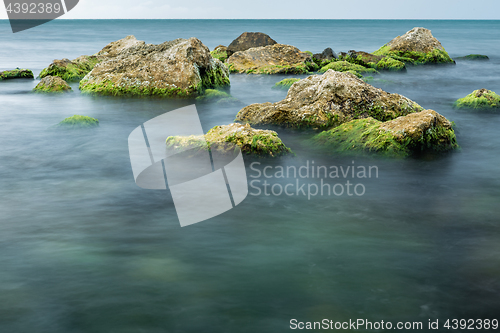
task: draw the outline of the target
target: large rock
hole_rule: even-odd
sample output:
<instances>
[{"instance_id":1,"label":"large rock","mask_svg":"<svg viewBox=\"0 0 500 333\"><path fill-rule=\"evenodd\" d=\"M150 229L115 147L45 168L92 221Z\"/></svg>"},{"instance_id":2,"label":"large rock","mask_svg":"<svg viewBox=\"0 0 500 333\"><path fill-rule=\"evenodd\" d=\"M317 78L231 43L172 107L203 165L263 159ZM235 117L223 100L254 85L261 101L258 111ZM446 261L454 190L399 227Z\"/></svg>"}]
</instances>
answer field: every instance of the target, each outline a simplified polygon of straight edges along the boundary
<instances>
[{"instance_id":1,"label":"large rock","mask_svg":"<svg viewBox=\"0 0 500 333\"><path fill-rule=\"evenodd\" d=\"M276 44L278 43L266 34L259 32L245 32L231 42L231 44L227 48L227 53L228 57L235 53L239 51L243 51L247 50L251 48L272 45Z\"/></svg>"},{"instance_id":2,"label":"large rock","mask_svg":"<svg viewBox=\"0 0 500 333\"><path fill-rule=\"evenodd\" d=\"M67 81L79 81L89 73L97 63L109 58L114 57L126 50L133 47L144 45L145 41L138 41L132 34L120 40L111 43L106 46L100 51L94 55L90 56L84 55L72 60L66 59L58 60L54 60L47 68L43 69L39 75L40 79L48 76L58 76Z\"/></svg>"},{"instance_id":3,"label":"large rock","mask_svg":"<svg viewBox=\"0 0 500 333\"><path fill-rule=\"evenodd\" d=\"M150 95L166 97L190 97L201 93L207 88L215 88L229 85L229 71L223 63L211 56L208 48L197 37L189 39L178 39L157 45L140 43L119 51L114 57L108 57L95 66L80 82L80 88L82 92L106 95Z\"/></svg>"},{"instance_id":4,"label":"large rock","mask_svg":"<svg viewBox=\"0 0 500 333\"><path fill-rule=\"evenodd\" d=\"M490 90L483 88L484 89L475 90L470 94L464 97L457 100L454 104L454 108L477 109L483 109L500 110L500 96L494 92Z\"/></svg>"},{"instance_id":5,"label":"large rock","mask_svg":"<svg viewBox=\"0 0 500 333\"><path fill-rule=\"evenodd\" d=\"M424 151L447 151L458 147L451 123L443 116L432 110L425 110L420 112L402 116L390 121L384 122L371 118L353 120L330 130L322 132L313 138L314 143L336 153L371 152L383 155L404 157Z\"/></svg>"},{"instance_id":6,"label":"large rock","mask_svg":"<svg viewBox=\"0 0 500 333\"><path fill-rule=\"evenodd\" d=\"M252 48L242 52L236 52L226 60L232 72L262 74L299 74L308 72L312 62L311 55L300 51L299 49L293 46L281 44L276 44L268 46Z\"/></svg>"},{"instance_id":7,"label":"large rock","mask_svg":"<svg viewBox=\"0 0 500 333\"><path fill-rule=\"evenodd\" d=\"M68 85L66 81L57 76L45 76L36 86L33 90L34 92L51 93L58 93L69 92L73 89Z\"/></svg>"},{"instance_id":8,"label":"large rock","mask_svg":"<svg viewBox=\"0 0 500 333\"><path fill-rule=\"evenodd\" d=\"M220 152L232 153L234 150L234 145L238 146L244 154L248 154L266 157L276 157L284 155L292 154L291 149L285 146L275 131L254 129L247 124L245 125L234 123L228 125L216 126L210 130L204 136L205 141L202 136L178 136L168 137L166 141L167 148L172 149L179 149L183 151L187 149L197 149L201 150L212 149L216 149Z\"/></svg>"},{"instance_id":9,"label":"large rock","mask_svg":"<svg viewBox=\"0 0 500 333\"><path fill-rule=\"evenodd\" d=\"M397 60L418 65L418 64L439 63L454 63L439 41L433 36L430 30L420 27L416 27L406 33L402 36L398 36L374 52L374 55L383 55L390 56Z\"/></svg>"},{"instance_id":10,"label":"large rock","mask_svg":"<svg viewBox=\"0 0 500 333\"><path fill-rule=\"evenodd\" d=\"M400 116L423 110L421 106L407 98L398 94L391 94L370 85L352 74L329 70L322 75L313 75L297 82L291 86L285 99L275 103L252 104L240 110L236 117L237 121L253 124L270 124L298 128L310 127L315 128L330 128L355 119L372 117L381 121L391 120Z\"/></svg>"},{"instance_id":11,"label":"large rock","mask_svg":"<svg viewBox=\"0 0 500 333\"><path fill-rule=\"evenodd\" d=\"M4 80L13 79L33 79L34 77L33 73L31 70L27 69L22 69L16 68L18 69L10 70L0 71L0 81Z\"/></svg>"}]
</instances>

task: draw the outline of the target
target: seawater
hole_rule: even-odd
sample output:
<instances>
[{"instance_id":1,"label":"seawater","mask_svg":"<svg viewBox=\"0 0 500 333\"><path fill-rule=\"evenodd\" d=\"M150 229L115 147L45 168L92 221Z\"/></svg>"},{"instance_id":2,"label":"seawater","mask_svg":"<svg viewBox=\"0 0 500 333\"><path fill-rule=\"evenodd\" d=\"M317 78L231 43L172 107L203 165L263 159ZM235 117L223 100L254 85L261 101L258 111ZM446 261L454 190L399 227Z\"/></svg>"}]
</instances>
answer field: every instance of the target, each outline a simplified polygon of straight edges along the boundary
<instances>
[{"instance_id":1,"label":"seawater","mask_svg":"<svg viewBox=\"0 0 500 333\"><path fill-rule=\"evenodd\" d=\"M311 150L306 141L311 133L274 128L297 157L263 162L254 168L300 166L314 162L316 166L378 166L377 178L340 177L339 182L362 183L367 191L361 196L254 195L254 188L243 203L224 214L192 226L180 228L169 191L144 191L134 184L128 154L127 137L134 128L153 117L193 102L184 100L132 99L82 96L78 91L78 84L71 84L75 92L62 96L48 96L29 93L38 81L0 81L0 332L288 332L291 318L303 321L365 319L373 321L418 321L496 317L500 309L500 154L499 115L471 113L452 109L453 101L481 87L500 92L500 21L316 20L56 20L30 30L12 35L7 21L0 21L0 69L31 68L37 74L53 60L95 53L110 42L132 34L150 44L180 38L197 37L210 48L228 44L244 31L263 31L279 42L317 53L329 46L336 51L361 50L370 52L416 26L429 27L453 58L473 53L487 54L491 60L474 62L458 61L455 66L425 66L409 68L407 73L381 73L371 84L390 92L402 94L426 108L435 110L455 122L460 151L438 157L423 156L404 160L381 159L365 156L345 157L324 155ZM239 106L197 105L205 132L215 125L230 124L241 107L255 102L276 102L287 94L270 88L285 76L231 75L231 94L243 103ZM61 133L48 128L74 113L99 118L101 127L91 132ZM250 167L254 160L246 158L248 179L267 180ZM295 179L273 177L267 181L284 186ZM306 186L320 181L316 178L299 178ZM338 180L323 179L333 185Z\"/></svg>"}]
</instances>

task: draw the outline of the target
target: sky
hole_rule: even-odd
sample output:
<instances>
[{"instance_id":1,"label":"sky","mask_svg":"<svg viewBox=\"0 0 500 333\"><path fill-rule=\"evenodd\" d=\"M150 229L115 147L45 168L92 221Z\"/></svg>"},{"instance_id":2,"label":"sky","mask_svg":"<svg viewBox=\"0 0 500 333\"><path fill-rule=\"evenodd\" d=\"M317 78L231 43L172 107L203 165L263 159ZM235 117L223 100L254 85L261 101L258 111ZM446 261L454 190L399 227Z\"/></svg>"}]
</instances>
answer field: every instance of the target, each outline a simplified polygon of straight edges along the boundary
<instances>
[{"instance_id":1,"label":"sky","mask_svg":"<svg viewBox=\"0 0 500 333\"><path fill-rule=\"evenodd\" d=\"M81 0L77 6L62 18L67 19L500 19L500 0L482 0L476 3L452 1L448 0L420 0L416 1L394 0L316 0L312 1L296 0L256 0L246 1L224 0L191 0L187 1L171 0ZM1 6L0 19L7 18L5 7Z\"/></svg>"}]
</instances>

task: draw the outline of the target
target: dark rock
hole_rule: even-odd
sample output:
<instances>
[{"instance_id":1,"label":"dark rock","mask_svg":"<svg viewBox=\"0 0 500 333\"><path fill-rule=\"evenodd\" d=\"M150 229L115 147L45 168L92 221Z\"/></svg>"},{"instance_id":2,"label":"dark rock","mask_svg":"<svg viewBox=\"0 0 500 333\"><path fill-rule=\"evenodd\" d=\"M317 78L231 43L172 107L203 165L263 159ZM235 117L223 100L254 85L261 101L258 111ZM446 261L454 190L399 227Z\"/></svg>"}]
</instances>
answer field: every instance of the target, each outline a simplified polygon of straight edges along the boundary
<instances>
[{"instance_id":1,"label":"dark rock","mask_svg":"<svg viewBox=\"0 0 500 333\"><path fill-rule=\"evenodd\" d=\"M326 60L338 59L338 55L330 48L326 48L322 53L318 53L313 55L313 59L314 58L321 61Z\"/></svg>"},{"instance_id":2,"label":"dark rock","mask_svg":"<svg viewBox=\"0 0 500 333\"><path fill-rule=\"evenodd\" d=\"M258 32L245 32L234 40L231 43L227 48L227 53L228 57L229 57L236 52L241 51L245 51L251 48L272 45L276 44L278 43L266 34Z\"/></svg>"}]
</instances>

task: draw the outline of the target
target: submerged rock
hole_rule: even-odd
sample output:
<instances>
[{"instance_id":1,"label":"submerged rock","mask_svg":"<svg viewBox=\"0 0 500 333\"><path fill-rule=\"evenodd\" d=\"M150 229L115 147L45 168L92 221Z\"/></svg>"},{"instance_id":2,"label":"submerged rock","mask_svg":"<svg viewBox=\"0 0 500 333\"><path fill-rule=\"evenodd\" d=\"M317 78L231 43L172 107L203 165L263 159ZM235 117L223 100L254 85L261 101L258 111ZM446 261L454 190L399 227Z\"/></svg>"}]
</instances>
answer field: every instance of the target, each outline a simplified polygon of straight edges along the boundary
<instances>
[{"instance_id":1,"label":"submerged rock","mask_svg":"<svg viewBox=\"0 0 500 333\"><path fill-rule=\"evenodd\" d=\"M0 71L0 81L4 80L13 79L33 79L34 77L33 73L31 70L27 69L22 69L16 68L18 69L10 70Z\"/></svg>"},{"instance_id":2,"label":"submerged rock","mask_svg":"<svg viewBox=\"0 0 500 333\"><path fill-rule=\"evenodd\" d=\"M238 146L244 154L254 155L266 157L276 157L291 154L293 154L290 148L286 147L278 136L275 131L254 129L247 124L245 125L234 123L228 125L216 126L210 130L203 136L172 136L166 139L167 148L175 149L182 148L182 150L189 149L202 150L213 149L217 149L217 151L230 153L234 151L234 145Z\"/></svg>"},{"instance_id":3,"label":"submerged rock","mask_svg":"<svg viewBox=\"0 0 500 333\"><path fill-rule=\"evenodd\" d=\"M173 97L187 97L199 95L207 88L216 88L229 85L229 72L226 66L220 61L212 57L208 48L198 38L178 39L157 45L151 44L137 44L121 51L115 56L104 60L94 67L80 82L80 89L85 93L119 96L119 95Z\"/></svg>"},{"instance_id":4,"label":"submerged rock","mask_svg":"<svg viewBox=\"0 0 500 333\"><path fill-rule=\"evenodd\" d=\"M484 89L475 90L470 94L464 97L457 100L454 104L455 108L483 109L500 109L500 96L494 92L483 88Z\"/></svg>"},{"instance_id":5,"label":"submerged rock","mask_svg":"<svg viewBox=\"0 0 500 333\"><path fill-rule=\"evenodd\" d=\"M58 124L55 127L67 129L90 128L98 127L100 122L96 119L91 117L79 115L74 115L74 116L66 118Z\"/></svg>"},{"instance_id":6,"label":"submerged rock","mask_svg":"<svg viewBox=\"0 0 500 333\"><path fill-rule=\"evenodd\" d=\"M398 36L374 52L374 55L389 56L397 60L417 65L421 64L454 63L439 41L433 36L430 30L420 27L416 27L406 33L402 36Z\"/></svg>"},{"instance_id":7,"label":"submerged rock","mask_svg":"<svg viewBox=\"0 0 500 333\"><path fill-rule=\"evenodd\" d=\"M397 117L424 110L421 106L407 98L398 94L391 94L370 85L352 74L328 70L322 75L313 75L297 82L291 86L285 99L275 103L252 104L240 110L236 117L237 121L245 122L251 124L273 124L287 127L302 128L308 127L315 128L330 128L355 119L372 117L381 121L391 120Z\"/></svg>"},{"instance_id":8,"label":"submerged rock","mask_svg":"<svg viewBox=\"0 0 500 333\"><path fill-rule=\"evenodd\" d=\"M311 141L334 152L346 153L361 152L371 152L383 155L405 157L423 151L445 151L458 148L456 137L451 124L445 117L432 110L426 110L420 112L402 116L390 121L384 122L371 118L353 120L330 130L318 134Z\"/></svg>"},{"instance_id":9,"label":"submerged rock","mask_svg":"<svg viewBox=\"0 0 500 333\"><path fill-rule=\"evenodd\" d=\"M227 48L226 52L227 52L228 57L237 52L241 51L245 51L251 48L273 45L278 43L266 34L259 32L245 32L231 42L231 44Z\"/></svg>"},{"instance_id":10,"label":"submerged rock","mask_svg":"<svg viewBox=\"0 0 500 333\"><path fill-rule=\"evenodd\" d=\"M463 57L459 57L455 59L457 60L489 60L489 57L485 55L475 54L471 54Z\"/></svg>"},{"instance_id":11,"label":"submerged rock","mask_svg":"<svg viewBox=\"0 0 500 333\"><path fill-rule=\"evenodd\" d=\"M212 56L213 57L220 60L221 62L225 62L227 60L228 56L227 51L227 47L222 45L218 45L220 46L215 47L213 51L210 52Z\"/></svg>"},{"instance_id":12,"label":"submerged rock","mask_svg":"<svg viewBox=\"0 0 500 333\"><path fill-rule=\"evenodd\" d=\"M66 81L57 76L45 76L37 85L33 90L34 92L51 93L58 93L69 92L73 89L68 85Z\"/></svg>"},{"instance_id":13,"label":"submerged rock","mask_svg":"<svg viewBox=\"0 0 500 333\"><path fill-rule=\"evenodd\" d=\"M239 100L233 97L228 93L223 91L212 89L206 89L203 94L197 97L196 96L196 101L203 102L214 102L217 104L232 104L237 103L240 101Z\"/></svg>"},{"instance_id":14,"label":"submerged rock","mask_svg":"<svg viewBox=\"0 0 500 333\"><path fill-rule=\"evenodd\" d=\"M275 84L273 88L280 89L288 90L294 83L299 81L302 79L294 78L287 78L275 83Z\"/></svg>"},{"instance_id":15,"label":"submerged rock","mask_svg":"<svg viewBox=\"0 0 500 333\"><path fill-rule=\"evenodd\" d=\"M297 48L293 46L281 44L275 44L268 46L251 48L245 51L235 53L227 59L231 71L240 73L269 74L297 74L308 73L312 62L312 58L309 54L302 52Z\"/></svg>"}]
</instances>

